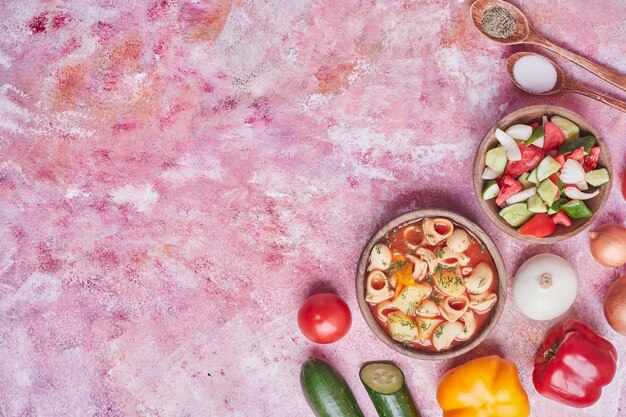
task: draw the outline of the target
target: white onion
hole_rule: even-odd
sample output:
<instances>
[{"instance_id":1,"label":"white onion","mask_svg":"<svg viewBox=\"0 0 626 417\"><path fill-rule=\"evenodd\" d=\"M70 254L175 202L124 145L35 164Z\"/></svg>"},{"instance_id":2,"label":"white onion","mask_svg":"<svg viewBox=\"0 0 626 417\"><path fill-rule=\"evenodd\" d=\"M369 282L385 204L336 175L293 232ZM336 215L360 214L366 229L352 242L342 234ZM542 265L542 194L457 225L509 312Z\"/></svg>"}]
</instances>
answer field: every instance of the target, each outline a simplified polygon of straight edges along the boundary
<instances>
[{"instance_id":1,"label":"white onion","mask_svg":"<svg viewBox=\"0 0 626 417\"><path fill-rule=\"evenodd\" d=\"M536 194L537 190L537 187L532 187L523 190L512 196L507 199L506 202L509 205L525 201L529 198Z\"/></svg>"},{"instance_id":2,"label":"white onion","mask_svg":"<svg viewBox=\"0 0 626 417\"><path fill-rule=\"evenodd\" d=\"M568 159L563 166L562 171L559 177L562 182L566 184L577 184L581 182L585 182L585 173L584 169L581 164L577 161L573 159Z\"/></svg>"},{"instance_id":3,"label":"white onion","mask_svg":"<svg viewBox=\"0 0 626 417\"><path fill-rule=\"evenodd\" d=\"M505 132L507 134L513 138L517 140L521 140L525 141L529 139L532 134L533 130L531 126L522 124L517 124L508 128Z\"/></svg>"},{"instance_id":4,"label":"white onion","mask_svg":"<svg viewBox=\"0 0 626 417\"><path fill-rule=\"evenodd\" d=\"M495 136L499 143L504 147L508 161L517 161L521 160L521 152L515 140L505 132L498 128L495 132Z\"/></svg>"},{"instance_id":5,"label":"white onion","mask_svg":"<svg viewBox=\"0 0 626 417\"><path fill-rule=\"evenodd\" d=\"M503 173L494 170L489 167L485 167L485 171L484 169L482 176L482 179L489 180L494 179L500 176Z\"/></svg>"},{"instance_id":6,"label":"white onion","mask_svg":"<svg viewBox=\"0 0 626 417\"><path fill-rule=\"evenodd\" d=\"M515 303L522 313L534 320L551 320L564 314L571 306L576 298L578 287L578 277L576 271L568 261L556 255L550 254L540 254L530 258L524 262L517 271L512 291Z\"/></svg>"},{"instance_id":7,"label":"white onion","mask_svg":"<svg viewBox=\"0 0 626 417\"><path fill-rule=\"evenodd\" d=\"M542 136L542 137L538 139L534 142L531 144L539 148L543 148L545 140L545 136Z\"/></svg>"},{"instance_id":8,"label":"white onion","mask_svg":"<svg viewBox=\"0 0 626 417\"><path fill-rule=\"evenodd\" d=\"M565 195L569 198L571 199L578 200L585 200L590 199L598 195L599 194L599 190L597 190L591 193L584 193L577 188L575 187L566 187L564 190Z\"/></svg>"}]
</instances>

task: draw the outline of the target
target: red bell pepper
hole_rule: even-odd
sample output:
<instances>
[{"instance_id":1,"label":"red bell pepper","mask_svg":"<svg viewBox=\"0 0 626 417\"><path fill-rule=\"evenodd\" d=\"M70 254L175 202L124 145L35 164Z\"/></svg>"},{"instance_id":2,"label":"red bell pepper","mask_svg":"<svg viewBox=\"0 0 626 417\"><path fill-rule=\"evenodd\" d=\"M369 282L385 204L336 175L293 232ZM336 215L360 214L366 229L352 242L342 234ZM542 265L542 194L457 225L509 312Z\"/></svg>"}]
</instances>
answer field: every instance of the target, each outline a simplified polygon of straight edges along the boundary
<instances>
[{"instance_id":1,"label":"red bell pepper","mask_svg":"<svg viewBox=\"0 0 626 417\"><path fill-rule=\"evenodd\" d=\"M545 136L543 150L546 152L557 149L566 139L563 133L560 128L551 122L547 122L544 127L545 131Z\"/></svg>"},{"instance_id":2,"label":"red bell pepper","mask_svg":"<svg viewBox=\"0 0 626 417\"><path fill-rule=\"evenodd\" d=\"M546 237L551 235L555 231L556 227L550 216L544 213L536 214L527 222L517 230L518 232L524 235L530 236L541 237Z\"/></svg>"},{"instance_id":3,"label":"red bell pepper","mask_svg":"<svg viewBox=\"0 0 626 417\"><path fill-rule=\"evenodd\" d=\"M569 320L549 332L535 359L535 364L532 377L534 386L541 395L560 403L579 408L591 406L600 398L603 387L611 382L616 372L617 352L614 346L607 340L599 336L583 323L576 320Z\"/></svg>"},{"instance_id":4,"label":"red bell pepper","mask_svg":"<svg viewBox=\"0 0 626 417\"><path fill-rule=\"evenodd\" d=\"M501 176L499 180L497 180L500 187L500 192L496 199L496 204L501 205L510 197L522 190L522 185L514 178L510 175L504 174L506 175Z\"/></svg>"},{"instance_id":5,"label":"red bell pepper","mask_svg":"<svg viewBox=\"0 0 626 417\"><path fill-rule=\"evenodd\" d=\"M559 211L559 212L551 216L551 218L555 225L559 225L560 224L567 227L572 225L572 221L566 213L562 211Z\"/></svg>"},{"instance_id":6,"label":"red bell pepper","mask_svg":"<svg viewBox=\"0 0 626 417\"><path fill-rule=\"evenodd\" d=\"M593 147L590 151L590 153L584 157L583 162L583 167L585 171L586 172L590 171L596 168L599 157L601 151L599 147Z\"/></svg>"},{"instance_id":7,"label":"red bell pepper","mask_svg":"<svg viewBox=\"0 0 626 417\"><path fill-rule=\"evenodd\" d=\"M521 153L521 160L517 161L512 161L507 164L506 173L513 176L518 176L533 169L540 163L544 156L544 152L539 148L533 145L527 146L521 142L518 146Z\"/></svg>"}]
</instances>

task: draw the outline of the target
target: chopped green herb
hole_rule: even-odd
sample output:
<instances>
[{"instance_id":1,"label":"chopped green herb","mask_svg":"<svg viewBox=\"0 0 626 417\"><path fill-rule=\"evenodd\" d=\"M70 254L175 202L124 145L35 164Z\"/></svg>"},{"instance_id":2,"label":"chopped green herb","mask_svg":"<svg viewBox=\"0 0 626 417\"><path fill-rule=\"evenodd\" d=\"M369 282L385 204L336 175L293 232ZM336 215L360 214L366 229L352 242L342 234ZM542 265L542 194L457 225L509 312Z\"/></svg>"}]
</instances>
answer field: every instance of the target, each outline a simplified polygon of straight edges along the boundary
<instances>
[{"instance_id":1,"label":"chopped green herb","mask_svg":"<svg viewBox=\"0 0 626 417\"><path fill-rule=\"evenodd\" d=\"M441 325L435 330L434 334L437 339L441 337L443 333L443 330L446 324L445 323Z\"/></svg>"}]
</instances>

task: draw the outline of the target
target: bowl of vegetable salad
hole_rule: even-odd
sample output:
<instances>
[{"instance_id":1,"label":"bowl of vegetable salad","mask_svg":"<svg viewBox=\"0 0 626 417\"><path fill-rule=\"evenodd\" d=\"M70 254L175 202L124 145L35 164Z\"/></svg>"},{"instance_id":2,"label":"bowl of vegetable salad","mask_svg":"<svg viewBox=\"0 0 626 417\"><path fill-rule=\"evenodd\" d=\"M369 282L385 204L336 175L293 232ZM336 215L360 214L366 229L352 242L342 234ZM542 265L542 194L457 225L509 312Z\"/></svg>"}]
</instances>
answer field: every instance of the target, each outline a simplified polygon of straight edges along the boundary
<instances>
[{"instance_id":1,"label":"bowl of vegetable salad","mask_svg":"<svg viewBox=\"0 0 626 417\"><path fill-rule=\"evenodd\" d=\"M536 243L555 243L576 235L590 225L594 218L603 208L609 196L612 182L612 163L608 149L598 130L579 114L561 107L549 105L536 105L517 110L498 121L483 138L474 161L473 182L475 194L488 217L502 230L515 238Z\"/></svg>"}]
</instances>

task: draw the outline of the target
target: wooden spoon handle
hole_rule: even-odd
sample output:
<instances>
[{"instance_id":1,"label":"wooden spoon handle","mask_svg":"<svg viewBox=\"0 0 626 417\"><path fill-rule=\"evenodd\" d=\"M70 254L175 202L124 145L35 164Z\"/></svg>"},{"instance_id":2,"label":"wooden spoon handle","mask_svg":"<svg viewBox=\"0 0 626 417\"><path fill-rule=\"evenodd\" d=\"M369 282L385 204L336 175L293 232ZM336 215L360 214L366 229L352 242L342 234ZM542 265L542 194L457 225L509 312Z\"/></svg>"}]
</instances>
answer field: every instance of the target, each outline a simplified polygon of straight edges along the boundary
<instances>
[{"instance_id":1,"label":"wooden spoon handle","mask_svg":"<svg viewBox=\"0 0 626 417\"><path fill-rule=\"evenodd\" d=\"M574 83L569 83L566 85L564 85L561 91L565 92L569 92L581 94L606 104L616 108L626 113L626 102L597 92L578 84Z\"/></svg>"},{"instance_id":2,"label":"wooden spoon handle","mask_svg":"<svg viewBox=\"0 0 626 417\"><path fill-rule=\"evenodd\" d=\"M605 80L626 92L626 75L621 74L603 65L591 61L581 56L559 46L546 39L532 30L525 42L541 46L551 51L556 53L569 60L586 69L597 76Z\"/></svg>"}]
</instances>

